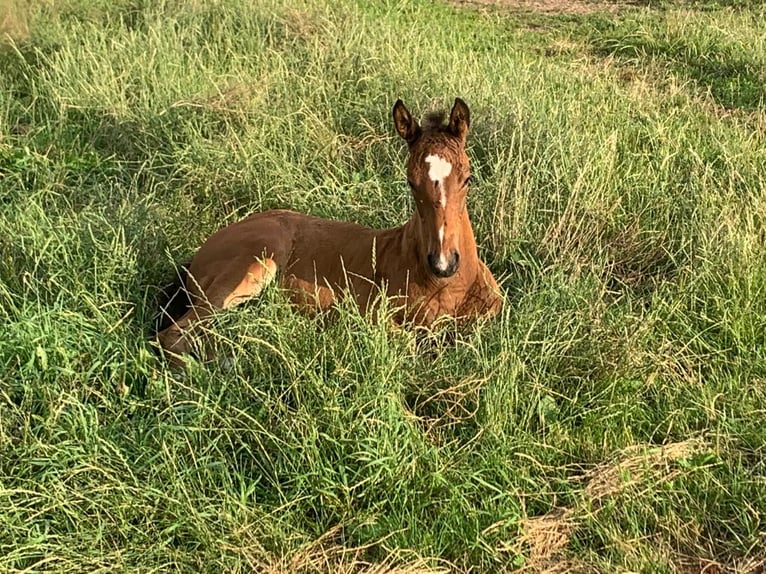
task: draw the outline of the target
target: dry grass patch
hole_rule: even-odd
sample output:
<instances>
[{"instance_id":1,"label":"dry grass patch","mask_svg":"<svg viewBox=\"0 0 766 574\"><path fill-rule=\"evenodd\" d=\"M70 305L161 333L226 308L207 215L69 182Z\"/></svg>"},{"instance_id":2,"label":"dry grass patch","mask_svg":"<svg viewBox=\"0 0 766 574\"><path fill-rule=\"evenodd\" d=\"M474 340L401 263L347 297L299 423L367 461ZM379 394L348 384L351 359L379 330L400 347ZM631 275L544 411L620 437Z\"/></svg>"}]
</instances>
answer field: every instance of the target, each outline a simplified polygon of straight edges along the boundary
<instances>
[{"instance_id":1,"label":"dry grass patch","mask_svg":"<svg viewBox=\"0 0 766 574\"><path fill-rule=\"evenodd\" d=\"M226 87L216 93L204 98L201 103L211 111L236 114L248 109L260 102L264 99L264 94L251 85L241 84L236 84Z\"/></svg>"},{"instance_id":2,"label":"dry grass patch","mask_svg":"<svg viewBox=\"0 0 766 574\"><path fill-rule=\"evenodd\" d=\"M424 560L419 559L409 563L403 563L397 564L395 559L388 560L381 563L371 563L362 559L356 550L352 550L342 547L330 547L308 553L302 553L288 560L282 561L269 565L264 569L258 568L257 571L267 574L446 574L452 571L449 567L432 567Z\"/></svg>"},{"instance_id":3,"label":"dry grass patch","mask_svg":"<svg viewBox=\"0 0 766 574\"><path fill-rule=\"evenodd\" d=\"M307 42L317 37L320 33L320 27L318 24L316 16L306 11L295 8L291 8L286 11L282 19L284 25L291 35L303 41Z\"/></svg>"},{"instance_id":4,"label":"dry grass patch","mask_svg":"<svg viewBox=\"0 0 766 574\"><path fill-rule=\"evenodd\" d=\"M570 560L566 555L568 544L580 521L587 513L597 512L599 507L607 498L614 497L637 485L670 481L683 471L673 463L699 454L709 448L705 440L694 438L685 441L649 448L645 445L636 445L625 450L615 460L606 462L594 467L575 479L584 483L581 503L574 507L557 508L541 516L529 517L522 520L518 539L501 545L500 551L522 554L526 557L524 570L537 573L580 572L594 571L587 564Z\"/></svg>"},{"instance_id":5,"label":"dry grass patch","mask_svg":"<svg viewBox=\"0 0 766 574\"><path fill-rule=\"evenodd\" d=\"M566 38L559 38L547 44L543 51L544 54L549 57L560 56L582 56L586 51L586 49L582 43Z\"/></svg>"},{"instance_id":6,"label":"dry grass patch","mask_svg":"<svg viewBox=\"0 0 766 574\"><path fill-rule=\"evenodd\" d=\"M607 1L603 0L473 0L454 0L453 3L457 5L488 8L499 8L507 11L540 13L553 15L558 14L582 14L605 13L614 13L636 5L635 2L620 0Z\"/></svg>"},{"instance_id":7,"label":"dry grass patch","mask_svg":"<svg viewBox=\"0 0 766 574\"><path fill-rule=\"evenodd\" d=\"M730 561L722 561L710 558L706 558L691 556L678 556L673 561L676 571L680 574L762 574L766 573L766 554L760 553L751 557L737 559Z\"/></svg>"},{"instance_id":8,"label":"dry grass patch","mask_svg":"<svg viewBox=\"0 0 766 574\"><path fill-rule=\"evenodd\" d=\"M350 548L339 542L343 528L337 526L307 545L292 556L276 560L266 566L254 564L258 561L251 561L256 570L265 574L446 574L455 570L451 564L434 559L429 560L417 557L404 558L392 555L380 562L370 562L363 557L373 544ZM432 566L438 562L443 562L443 566Z\"/></svg>"},{"instance_id":9,"label":"dry grass patch","mask_svg":"<svg viewBox=\"0 0 766 574\"><path fill-rule=\"evenodd\" d=\"M668 481L679 475L680 470L671 463L694 456L708 449L706 444L702 439L694 438L684 441L647 449L646 445L636 445L625 450L616 461L607 462L597 466L585 473L580 479L586 483L583 494L593 508L606 498L617 495L630 487L652 480L657 481Z\"/></svg>"},{"instance_id":10,"label":"dry grass patch","mask_svg":"<svg viewBox=\"0 0 766 574\"><path fill-rule=\"evenodd\" d=\"M10 40L11 42L27 40L30 35L28 16L25 4L18 0L0 0L0 43L6 42Z\"/></svg>"}]
</instances>

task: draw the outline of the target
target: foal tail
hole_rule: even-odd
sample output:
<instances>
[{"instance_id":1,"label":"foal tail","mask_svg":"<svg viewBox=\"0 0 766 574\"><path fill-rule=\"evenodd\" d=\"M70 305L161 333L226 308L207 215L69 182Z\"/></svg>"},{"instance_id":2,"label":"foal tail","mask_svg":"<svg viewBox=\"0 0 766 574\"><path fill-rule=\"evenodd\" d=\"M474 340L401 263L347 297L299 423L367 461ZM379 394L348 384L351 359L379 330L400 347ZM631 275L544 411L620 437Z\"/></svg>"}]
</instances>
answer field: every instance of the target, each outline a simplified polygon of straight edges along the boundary
<instances>
[{"instance_id":1,"label":"foal tail","mask_svg":"<svg viewBox=\"0 0 766 574\"><path fill-rule=\"evenodd\" d=\"M189 262L177 267L175 280L171 283L160 289L156 299L160 310L155 316L154 325L154 336L165 330L184 315L190 308L192 304L186 286L186 282L189 274L188 269L191 263Z\"/></svg>"}]
</instances>

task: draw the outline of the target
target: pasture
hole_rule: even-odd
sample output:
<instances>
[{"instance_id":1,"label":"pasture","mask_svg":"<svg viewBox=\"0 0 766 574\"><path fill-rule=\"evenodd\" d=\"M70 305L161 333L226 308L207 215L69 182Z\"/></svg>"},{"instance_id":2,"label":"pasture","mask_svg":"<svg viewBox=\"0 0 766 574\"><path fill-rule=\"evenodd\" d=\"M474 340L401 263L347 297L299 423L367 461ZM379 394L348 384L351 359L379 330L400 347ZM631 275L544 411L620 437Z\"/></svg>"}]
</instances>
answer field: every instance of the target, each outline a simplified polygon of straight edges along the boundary
<instances>
[{"instance_id":1,"label":"pasture","mask_svg":"<svg viewBox=\"0 0 766 574\"><path fill-rule=\"evenodd\" d=\"M524 11L514 2L445 3L422 0L115 0L0 0L0 500L0 572L573 572L757 573L766 569L766 15L760 1L575 2L571 14L552 1ZM401 97L415 116L451 105L457 95L472 107L468 148L474 175L468 203L480 253L505 292L501 316L465 330L446 323L423 336L369 319L343 303L332 321L297 313L278 289L267 289L258 301L219 316L209 335L234 366L192 361L180 377L158 359L150 341L158 291L213 231L252 212L278 206L377 227L400 226L414 209L403 170L407 147L394 133L390 108Z\"/></svg>"}]
</instances>

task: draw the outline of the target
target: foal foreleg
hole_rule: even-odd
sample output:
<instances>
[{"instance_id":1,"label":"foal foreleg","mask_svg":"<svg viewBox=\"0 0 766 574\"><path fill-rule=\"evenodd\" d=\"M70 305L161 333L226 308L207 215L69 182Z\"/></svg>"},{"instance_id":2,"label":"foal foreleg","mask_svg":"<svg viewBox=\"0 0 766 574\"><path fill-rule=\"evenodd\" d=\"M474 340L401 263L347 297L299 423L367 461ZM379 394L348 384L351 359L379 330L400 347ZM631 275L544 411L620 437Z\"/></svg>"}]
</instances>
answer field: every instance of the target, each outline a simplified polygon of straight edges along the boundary
<instances>
[{"instance_id":1,"label":"foal foreleg","mask_svg":"<svg viewBox=\"0 0 766 574\"><path fill-rule=\"evenodd\" d=\"M170 354L171 365L178 366L183 362L180 355L190 352L191 342L199 328L217 309L224 309L235 306L259 295L262 291L276 276L277 266L273 259L268 258L249 262L241 265L231 264L229 268L209 282L209 286L203 288L191 273L187 281L187 288L192 295L192 306L185 314L157 336L164 350Z\"/></svg>"},{"instance_id":2,"label":"foal foreleg","mask_svg":"<svg viewBox=\"0 0 766 574\"><path fill-rule=\"evenodd\" d=\"M213 314L214 309L209 302L198 297L192 297L194 302L188 311L164 330L158 334L158 341L168 356L171 367L179 367L184 364L181 355L191 352L191 343L196 331L195 327L200 325L207 318Z\"/></svg>"}]
</instances>

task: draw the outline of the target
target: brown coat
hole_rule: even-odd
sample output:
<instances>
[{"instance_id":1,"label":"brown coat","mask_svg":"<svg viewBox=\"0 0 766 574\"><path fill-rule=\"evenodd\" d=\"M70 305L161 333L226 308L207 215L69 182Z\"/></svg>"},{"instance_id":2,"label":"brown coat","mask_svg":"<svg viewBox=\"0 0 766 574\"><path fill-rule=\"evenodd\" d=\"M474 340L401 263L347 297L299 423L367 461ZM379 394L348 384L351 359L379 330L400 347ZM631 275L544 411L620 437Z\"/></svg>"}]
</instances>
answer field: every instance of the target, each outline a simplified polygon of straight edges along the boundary
<instances>
[{"instance_id":1,"label":"brown coat","mask_svg":"<svg viewBox=\"0 0 766 574\"><path fill-rule=\"evenodd\" d=\"M188 351L187 335L195 323L210 315L217 308L226 308L256 296L276 277L281 286L289 290L294 302L306 308L323 310L329 308L343 292L351 295L362 312L369 312L372 304L382 292L399 310L395 319L428 326L441 315L467 319L482 315L493 316L501 309L501 292L490 271L479 257L465 202L470 169L464 147L469 123L468 107L457 98L447 126L441 124L440 117L422 129L399 100L394 108L394 119L398 133L408 142L410 150L407 172L417 208L408 222L394 229L371 229L353 223L329 220L285 210L273 210L254 214L215 233L204 243L192 260L186 285L192 305L190 309L158 336L164 350L176 354Z\"/></svg>"}]
</instances>

